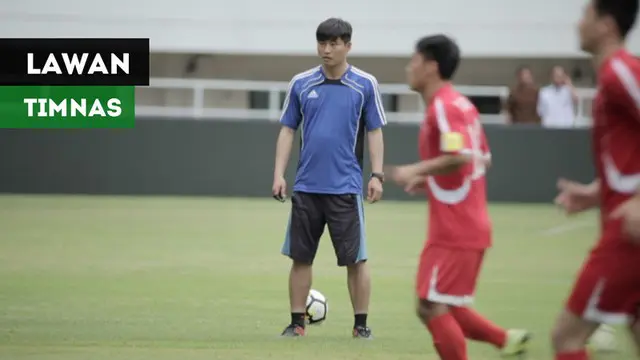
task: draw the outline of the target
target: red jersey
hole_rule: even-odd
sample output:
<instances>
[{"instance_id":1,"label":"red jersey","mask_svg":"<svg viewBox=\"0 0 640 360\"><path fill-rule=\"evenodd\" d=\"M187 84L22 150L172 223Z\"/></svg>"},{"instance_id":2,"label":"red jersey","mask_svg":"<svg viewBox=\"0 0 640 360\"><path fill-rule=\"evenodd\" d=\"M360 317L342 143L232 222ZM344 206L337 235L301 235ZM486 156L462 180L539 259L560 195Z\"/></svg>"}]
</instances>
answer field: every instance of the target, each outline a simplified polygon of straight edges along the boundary
<instances>
[{"instance_id":1,"label":"red jersey","mask_svg":"<svg viewBox=\"0 0 640 360\"><path fill-rule=\"evenodd\" d=\"M484 164L478 160L467 164L452 173L427 177L426 190L429 206L429 222L427 244L469 249L483 249L491 246L491 223L488 215ZM447 154L458 154L462 153L489 156L489 147L479 117L478 111L470 101L455 90L450 84L439 90L428 105L425 119L420 129L419 142L419 152L422 160L428 160Z\"/></svg>"},{"instance_id":2,"label":"red jersey","mask_svg":"<svg viewBox=\"0 0 640 360\"><path fill-rule=\"evenodd\" d=\"M631 249L630 243L624 240L620 221L611 219L610 214L616 207L635 194L640 186L640 62L625 50L620 50L602 64L598 73L598 91L593 103L593 127L592 131L593 153L596 171L601 184L601 238L595 249Z\"/></svg>"}]
</instances>

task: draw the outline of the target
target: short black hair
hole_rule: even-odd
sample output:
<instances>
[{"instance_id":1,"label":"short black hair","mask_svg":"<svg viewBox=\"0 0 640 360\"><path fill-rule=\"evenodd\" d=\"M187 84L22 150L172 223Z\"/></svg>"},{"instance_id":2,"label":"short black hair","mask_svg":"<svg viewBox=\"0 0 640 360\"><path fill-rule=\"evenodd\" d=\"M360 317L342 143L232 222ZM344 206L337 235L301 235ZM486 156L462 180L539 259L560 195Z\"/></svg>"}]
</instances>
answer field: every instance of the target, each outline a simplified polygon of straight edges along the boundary
<instances>
[{"instance_id":1,"label":"short black hair","mask_svg":"<svg viewBox=\"0 0 640 360\"><path fill-rule=\"evenodd\" d=\"M318 42L331 41L335 41L338 39L342 39L345 44L351 41L352 34L353 30L351 24L343 19L337 18L330 18L319 24L316 33L316 39Z\"/></svg>"},{"instance_id":2,"label":"short black hair","mask_svg":"<svg viewBox=\"0 0 640 360\"><path fill-rule=\"evenodd\" d=\"M611 16L616 24L621 37L624 39L633 27L636 21L639 4L639 0L593 0L594 9L599 16Z\"/></svg>"},{"instance_id":3,"label":"short black hair","mask_svg":"<svg viewBox=\"0 0 640 360\"><path fill-rule=\"evenodd\" d=\"M415 48L417 53L421 54L425 59L437 62L440 76L444 80L450 80L455 74L460 61L460 51L458 46L455 41L443 34L438 34L421 38L417 43Z\"/></svg>"}]
</instances>

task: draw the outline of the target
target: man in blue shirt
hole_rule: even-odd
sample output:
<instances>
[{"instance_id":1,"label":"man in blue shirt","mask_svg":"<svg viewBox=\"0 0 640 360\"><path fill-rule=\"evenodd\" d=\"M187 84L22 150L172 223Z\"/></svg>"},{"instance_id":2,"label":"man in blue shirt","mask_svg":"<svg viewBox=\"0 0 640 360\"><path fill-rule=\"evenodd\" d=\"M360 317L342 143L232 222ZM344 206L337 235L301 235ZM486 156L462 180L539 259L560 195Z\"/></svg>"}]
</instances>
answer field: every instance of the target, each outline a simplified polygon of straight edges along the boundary
<instances>
[{"instance_id":1,"label":"man in blue shirt","mask_svg":"<svg viewBox=\"0 0 640 360\"><path fill-rule=\"evenodd\" d=\"M367 133L372 172L368 179L367 198L372 203L381 199L383 188L383 145L382 128L386 123L379 87L375 77L347 63L346 56L351 47L352 26L341 19L332 18L320 23L316 32L318 54L322 59L322 65L295 75L289 85L280 122L282 126L277 142L273 189L273 196L283 201L286 194L285 172L290 155L295 132L301 130L301 152L291 199L292 208L282 253L293 260L289 281L291 324L283 331L282 336L301 336L305 334L305 306L312 279L311 267L326 224L335 250L338 266L347 266L348 286L355 317L353 336L359 338L371 338L371 329L366 325L370 294L370 275L367 263L362 195L364 138Z\"/></svg>"}]
</instances>

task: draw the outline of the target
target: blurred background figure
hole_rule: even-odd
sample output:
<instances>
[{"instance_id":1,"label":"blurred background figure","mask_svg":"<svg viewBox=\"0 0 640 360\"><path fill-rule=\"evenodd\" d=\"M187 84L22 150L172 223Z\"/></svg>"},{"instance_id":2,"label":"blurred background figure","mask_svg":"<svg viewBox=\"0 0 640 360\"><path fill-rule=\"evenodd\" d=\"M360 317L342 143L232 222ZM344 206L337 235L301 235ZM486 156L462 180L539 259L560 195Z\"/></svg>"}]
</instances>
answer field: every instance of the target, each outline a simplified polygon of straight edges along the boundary
<instances>
[{"instance_id":1,"label":"blurred background figure","mask_svg":"<svg viewBox=\"0 0 640 360\"><path fill-rule=\"evenodd\" d=\"M520 124L524 123L531 124L540 124L540 118L537 111L537 106L539 94L539 88L535 83L531 68L524 66L518 69L516 73L516 83L511 89L508 97L504 104L508 123L515 124Z\"/></svg>"},{"instance_id":2,"label":"blurred background figure","mask_svg":"<svg viewBox=\"0 0 640 360\"><path fill-rule=\"evenodd\" d=\"M566 73L563 67L559 66L554 66L551 72L551 83L540 90L537 109L542 121L543 126L549 128L572 128L575 124L576 115L575 110L578 100L578 96L570 78Z\"/></svg>"}]
</instances>

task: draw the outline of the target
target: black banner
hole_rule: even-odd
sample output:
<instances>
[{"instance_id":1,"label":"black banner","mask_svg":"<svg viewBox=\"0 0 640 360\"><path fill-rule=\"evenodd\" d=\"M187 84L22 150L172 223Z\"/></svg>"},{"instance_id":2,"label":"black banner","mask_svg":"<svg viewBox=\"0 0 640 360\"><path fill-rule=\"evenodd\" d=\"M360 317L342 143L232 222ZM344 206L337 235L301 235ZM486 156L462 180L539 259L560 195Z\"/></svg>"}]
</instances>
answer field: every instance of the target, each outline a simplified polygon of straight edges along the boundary
<instances>
[{"instance_id":1,"label":"black banner","mask_svg":"<svg viewBox=\"0 0 640 360\"><path fill-rule=\"evenodd\" d=\"M0 39L0 85L90 85L124 86L131 85L149 85L149 39L93 39L89 38L77 39L38 39L34 38L22 39L13 38L9 39Z\"/></svg>"}]
</instances>

